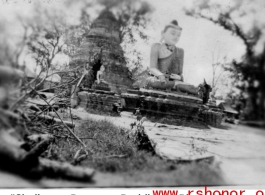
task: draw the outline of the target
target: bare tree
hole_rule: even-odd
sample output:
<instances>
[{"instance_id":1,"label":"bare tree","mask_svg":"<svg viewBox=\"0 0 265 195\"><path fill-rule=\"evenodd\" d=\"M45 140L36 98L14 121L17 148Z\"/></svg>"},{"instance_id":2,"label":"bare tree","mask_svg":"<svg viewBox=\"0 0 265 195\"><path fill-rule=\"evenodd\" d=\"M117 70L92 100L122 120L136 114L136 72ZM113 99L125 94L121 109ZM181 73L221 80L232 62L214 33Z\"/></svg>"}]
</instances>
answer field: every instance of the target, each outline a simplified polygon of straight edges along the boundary
<instances>
[{"instance_id":1,"label":"bare tree","mask_svg":"<svg viewBox=\"0 0 265 195\"><path fill-rule=\"evenodd\" d=\"M19 105L27 99L31 94L35 93L35 90L50 76L54 74L50 72L54 65L54 60L58 54L62 54L64 43L64 35L67 28L67 24L64 19L64 16L60 13L49 11L46 9L36 5L36 10L35 8L31 18L23 18L23 24L24 28L28 30L26 45L24 47L27 52L27 55L31 56L35 61L36 67L40 67L40 71L37 77L29 83L25 82L21 89L25 93L11 106L11 110L17 109Z\"/></svg>"},{"instance_id":2,"label":"bare tree","mask_svg":"<svg viewBox=\"0 0 265 195\"><path fill-rule=\"evenodd\" d=\"M228 64L227 60L227 56L226 55L221 57L220 50L220 48L218 48L217 53L215 51L211 51L211 60L209 60L211 64L212 68L212 83L211 81L212 89L212 95L216 96L215 95L216 93L220 88L220 84L221 86L225 83L221 82L221 81L227 71L225 71L224 67Z\"/></svg>"},{"instance_id":3,"label":"bare tree","mask_svg":"<svg viewBox=\"0 0 265 195\"><path fill-rule=\"evenodd\" d=\"M52 13L45 10L38 10L42 12L41 17L39 13L34 18L34 20L28 21L28 25L32 32L31 31L30 39L27 44L29 52L36 62L36 64L46 71L52 67L53 60L55 59L56 55L62 53L63 48L64 44L63 36L67 29L67 25L62 15Z\"/></svg>"},{"instance_id":4,"label":"bare tree","mask_svg":"<svg viewBox=\"0 0 265 195\"><path fill-rule=\"evenodd\" d=\"M253 22L251 28L247 30L243 30L243 27L246 23L235 22L235 17L240 18L249 17L249 14L253 14L255 9L259 9L258 5L250 10L244 10L243 3L249 0L242 1L233 1L234 5L223 8L219 3L211 4L207 1L197 1L197 6L186 10L186 13L191 16L203 18L212 22L222 27L241 39L245 45L246 51L240 62L234 60L230 66L225 66L225 69L230 71L233 75L234 81L234 85L241 91L241 95L239 97L247 98L247 104L244 105L245 118L250 120L265 119L265 76L265 45L263 37L264 37L265 25L258 23L257 20ZM211 16L204 13L210 13L211 8L215 8L215 15ZM258 45L262 45L263 48L261 52L256 52L255 49ZM248 96L242 96L245 92Z\"/></svg>"}]
</instances>

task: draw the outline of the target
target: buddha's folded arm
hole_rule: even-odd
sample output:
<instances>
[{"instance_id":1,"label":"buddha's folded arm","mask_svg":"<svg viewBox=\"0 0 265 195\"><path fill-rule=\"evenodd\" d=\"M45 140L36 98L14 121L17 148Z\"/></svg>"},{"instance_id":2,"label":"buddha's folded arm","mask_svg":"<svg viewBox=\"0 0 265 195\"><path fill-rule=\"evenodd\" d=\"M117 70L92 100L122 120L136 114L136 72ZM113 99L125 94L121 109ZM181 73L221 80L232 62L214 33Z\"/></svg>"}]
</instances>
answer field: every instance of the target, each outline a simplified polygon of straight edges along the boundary
<instances>
[{"instance_id":1,"label":"buddha's folded arm","mask_svg":"<svg viewBox=\"0 0 265 195\"><path fill-rule=\"evenodd\" d=\"M158 77L164 75L158 68L158 64L159 52L159 43L154 43L156 44L153 44L151 48L150 61L150 70L151 74Z\"/></svg>"},{"instance_id":2,"label":"buddha's folded arm","mask_svg":"<svg viewBox=\"0 0 265 195\"><path fill-rule=\"evenodd\" d=\"M164 75L163 73L156 68L150 68L150 73L155 76L158 77Z\"/></svg>"}]
</instances>

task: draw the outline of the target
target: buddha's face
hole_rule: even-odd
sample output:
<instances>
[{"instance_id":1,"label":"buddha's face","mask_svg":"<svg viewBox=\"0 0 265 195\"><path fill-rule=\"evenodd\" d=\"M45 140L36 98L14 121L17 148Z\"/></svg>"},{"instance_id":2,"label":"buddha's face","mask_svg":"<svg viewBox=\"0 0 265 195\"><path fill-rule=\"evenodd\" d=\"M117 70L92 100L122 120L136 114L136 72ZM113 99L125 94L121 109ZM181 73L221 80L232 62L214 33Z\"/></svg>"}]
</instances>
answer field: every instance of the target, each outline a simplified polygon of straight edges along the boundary
<instances>
[{"instance_id":1,"label":"buddha's face","mask_svg":"<svg viewBox=\"0 0 265 195\"><path fill-rule=\"evenodd\" d=\"M173 27L169 27L163 34L163 35L165 42L166 43L171 45L175 45L179 40L181 35L181 30Z\"/></svg>"},{"instance_id":2,"label":"buddha's face","mask_svg":"<svg viewBox=\"0 0 265 195\"><path fill-rule=\"evenodd\" d=\"M103 71L101 72L105 71L105 67L103 65L100 67L100 71Z\"/></svg>"}]
</instances>

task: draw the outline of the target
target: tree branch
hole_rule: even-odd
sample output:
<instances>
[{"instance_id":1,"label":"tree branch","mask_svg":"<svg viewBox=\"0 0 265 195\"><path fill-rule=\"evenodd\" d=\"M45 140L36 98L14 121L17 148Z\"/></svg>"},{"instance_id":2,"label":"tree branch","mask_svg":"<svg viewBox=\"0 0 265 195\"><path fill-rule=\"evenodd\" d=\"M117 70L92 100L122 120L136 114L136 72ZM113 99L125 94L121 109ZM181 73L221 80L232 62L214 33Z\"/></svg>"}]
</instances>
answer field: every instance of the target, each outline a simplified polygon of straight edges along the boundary
<instances>
[{"instance_id":1,"label":"tree branch","mask_svg":"<svg viewBox=\"0 0 265 195\"><path fill-rule=\"evenodd\" d=\"M54 110L54 111L57 116L61 121L62 123L65 127L70 133L71 134L75 137L73 138L76 138L77 141L80 142L84 149L87 149L87 146L76 136L73 132L64 122L61 118L59 114L58 115L57 111ZM48 106L52 108L53 107L49 104L50 103L46 101L45 98L42 97L36 90L32 88L32 91L33 89L35 93L38 94L41 99L46 102Z\"/></svg>"}]
</instances>

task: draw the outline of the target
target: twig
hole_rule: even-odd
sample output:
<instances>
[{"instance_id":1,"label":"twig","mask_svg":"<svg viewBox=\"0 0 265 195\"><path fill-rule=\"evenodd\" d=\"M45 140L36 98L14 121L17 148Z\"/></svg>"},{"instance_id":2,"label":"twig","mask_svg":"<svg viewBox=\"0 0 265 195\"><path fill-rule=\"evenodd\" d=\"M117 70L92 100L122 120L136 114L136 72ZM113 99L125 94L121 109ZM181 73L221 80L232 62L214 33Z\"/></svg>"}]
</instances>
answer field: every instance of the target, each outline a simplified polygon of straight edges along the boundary
<instances>
[{"instance_id":1,"label":"twig","mask_svg":"<svg viewBox=\"0 0 265 195\"><path fill-rule=\"evenodd\" d=\"M48 75L46 75L46 79L47 78L55 74L62 73L72 72L76 70L78 70L79 67L77 67L69 70L61 71L57 71L52 73Z\"/></svg>"},{"instance_id":2,"label":"twig","mask_svg":"<svg viewBox=\"0 0 265 195\"><path fill-rule=\"evenodd\" d=\"M71 134L75 137L77 141L81 143L84 149L88 147L82 142L83 141L79 139L73 132L64 122L61 118L59 114L58 115L57 111L54 110L57 116L61 121L62 123ZM48 105L49 106L52 108L52 107L44 98L40 96L38 92L34 89L32 87L32 91L33 90L38 94L41 99L45 101Z\"/></svg>"},{"instance_id":3,"label":"twig","mask_svg":"<svg viewBox=\"0 0 265 195\"><path fill-rule=\"evenodd\" d=\"M53 143L51 143L48 150L47 157L49 158L53 155L51 154Z\"/></svg>"},{"instance_id":4,"label":"twig","mask_svg":"<svg viewBox=\"0 0 265 195\"><path fill-rule=\"evenodd\" d=\"M0 122L2 122L2 124L4 124L6 127L11 128L11 125L7 119L7 118L2 116L0 119ZM0 123L0 124L1 124L1 123Z\"/></svg>"},{"instance_id":5,"label":"twig","mask_svg":"<svg viewBox=\"0 0 265 195\"><path fill-rule=\"evenodd\" d=\"M29 83L28 81L27 84L29 88L31 88L30 92L26 93L13 104L10 109L12 111L16 110L19 105L23 102L35 91L36 91L35 89L37 89L46 79L54 74L60 73L69 72L75 71L78 67L70 70L63 71L59 71L52 73L49 75L48 76L48 71L46 71L46 76L44 76L40 82L34 87L34 89L30 86L30 83L36 82L35 81L40 78L41 74L43 71L40 72L38 76L34 79L35 80Z\"/></svg>"},{"instance_id":6,"label":"twig","mask_svg":"<svg viewBox=\"0 0 265 195\"><path fill-rule=\"evenodd\" d=\"M32 93L33 95L33 92L37 90L34 89L29 85L30 88L32 88L32 90L29 91L31 92L26 93L13 104L10 108L11 111L13 111L17 109L19 105L23 103ZM34 87L37 88L44 82L46 78L44 78ZM36 77L35 81L37 79Z\"/></svg>"},{"instance_id":7,"label":"twig","mask_svg":"<svg viewBox=\"0 0 265 195\"><path fill-rule=\"evenodd\" d=\"M5 109L0 108L0 114L3 116L4 115L14 118L19 119L20 118L19 115L15 114L15 113L8 110L3 110Z\"/></svg>"},{"instance_id":8,"label":"twig","mask_svg":"<svg viewBox=\"0 0 265 195\"><path fill-rule=\"evenodd\" d=\"M111 155L111 156L97 157L93 157L96 158L125 158L128 156L126 155Z\"/></svg>"},{"instance_id":9,"label":"twig","mask_svg":"<svg viewBox=\"0 0 265 195\"><path fill-rule=\"evenodd\" d=\"M56 89L64 86L69 85L73 83L79 79L80 78L77 78L71 81L69 81L58 86L53 87L40 90L38 91L41 92L52 89Z\"/></svg>"},{"instance_id":10,"label":"twig","mask_svg":"<svg viewBox=\"0 0 265 195\"><path fill-rule=\"evenodd\" d=\"M72 161L71 164L75 165L80 163L81 161L85 160L88 156L88 154L84 154L80 156Z\"/></svg>"},{"instance_id":11,"label":"twig","mask_svg":"<svg viewBox=\"0 0 265 195\"><path fill-rule=\"evenodd\" d=\"M43 116L41 115L37 117L42 118L46 120L51 120L57 123L63 123L69 127L73 128L75 125L72 123L67 121L63 121L63 120L55 118L50 116L44 116L46 115ZM55 109L54 112L56 112Z\"/></svg>"},{"instance_id":12,"label":"twig","mask_svg":"<svg viewBox=\"0 0 265 195\"><path fill-rule=\"evenodd\" d=\"M35 131L40 133L47 134L47 133L52 135L53 136L57 138L69 139L73 139L73 141L75 141L77 140L73 137L67 136L63 136L55 135L55 134L48 131L43 131L35 129L32 129L32 131Z\"/></svg>"},{"instance_id":13,"label":"twig","mask_svg":"<svg viewBox=\"0 0 265 195\"><path fill-rule=\"evenodd\" d=\"M80 156L79 156L81 151L83 150L81 149L79 150L75 153L73 161L72 160L71 164L75 165L79 163L83 160L85 160L88 156L87 150L86 152L85 150L85 154L84 154Z\"/></svg>"},{"instance_id":14,"label":"twig","mask_svg":"<svg viewBox=\"0 0 265 195\"><path fill-rule=\"evenodd\" d=\"M72 123L73 127L73 131L74 133L74 128L75 126L73 124L73 116L71 111L71 107L69 108L70 110L71 121Z\"/></svg>"}]
</instances>

